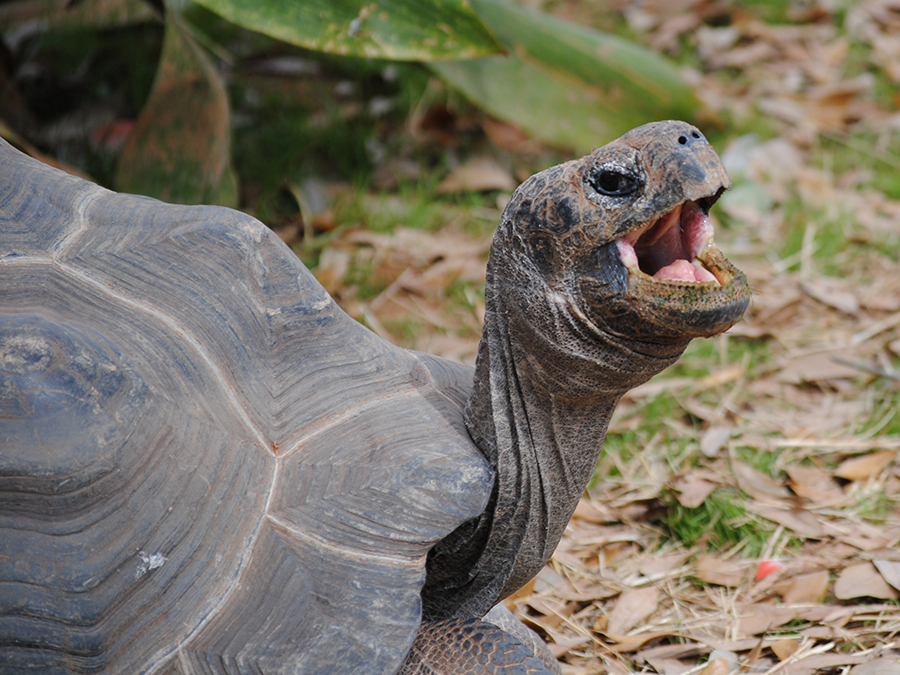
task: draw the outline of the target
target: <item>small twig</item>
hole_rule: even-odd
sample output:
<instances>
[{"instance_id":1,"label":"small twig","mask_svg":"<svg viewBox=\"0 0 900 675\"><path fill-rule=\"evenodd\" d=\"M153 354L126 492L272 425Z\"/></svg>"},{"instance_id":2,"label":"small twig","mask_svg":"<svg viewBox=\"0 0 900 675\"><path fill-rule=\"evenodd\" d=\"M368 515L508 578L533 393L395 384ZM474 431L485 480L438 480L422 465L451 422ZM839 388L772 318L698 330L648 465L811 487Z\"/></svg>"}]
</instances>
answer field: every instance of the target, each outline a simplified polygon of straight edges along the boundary
<instances>
[{"instance_id":1,"label":"small twig","mask_svg":"<svg viewBox=\"0 0 900 675\"><path fill-rule=\"evenodd\" d=\"M818 247L815 242L816 226L814 222L810 221L806 225L801 246L800 271L801 278L809 278L813 271L812 266L813 256Z\"/></svg>"},{"instance_id":2,"label":"small twig","mask_svg":"<svg viewBox=\"0 0 900 675\"><path fill-rule=\"evenodd\" d=\"M888 329L900 324L900 311L874 323L867 328L853 335L851 341L851 345L857 345L870 339L876 335Z\"/></svg>"},{"instance_id":3,"label":"small twig","mask_svg":"<svg viewBox=\"0 0 900 675\"><path fill-rule=\"evenodd\" d=\"M773 447L778 448L805 448L818 447L832 449L864 451L875 448L887 449L900 448L900 439L883 438L861 441L857 439L783 439L773 441Z\"/></svg>"},{"instance_id":4,"label":"small twig","mask_svg":"<svg viewBox=\"0 0 900 675\"><path fill-rule=\"evenodd\" d=\"M879 376L894 380L895 381L900 381L900 375L885 370L881 368L854 361L837 356L832 356L831 360L837 363Z\"/></svg>"},{"instance_id":5,"label":"small twig","mask_svg":"<svg viewBox=\"0 0 900 675\"><path fill-rule=\"evenodd\" d=\"M825 653L832 650L835 646L835 642L830 642L818 647L811 646L805 649L804 648L803 642L796 652L786 659L776 664L762 675L773 675L783 668L791 664L796 663L811 656ZM809 639L804 637L804 642Z\"/></svg>"}]
</instances>

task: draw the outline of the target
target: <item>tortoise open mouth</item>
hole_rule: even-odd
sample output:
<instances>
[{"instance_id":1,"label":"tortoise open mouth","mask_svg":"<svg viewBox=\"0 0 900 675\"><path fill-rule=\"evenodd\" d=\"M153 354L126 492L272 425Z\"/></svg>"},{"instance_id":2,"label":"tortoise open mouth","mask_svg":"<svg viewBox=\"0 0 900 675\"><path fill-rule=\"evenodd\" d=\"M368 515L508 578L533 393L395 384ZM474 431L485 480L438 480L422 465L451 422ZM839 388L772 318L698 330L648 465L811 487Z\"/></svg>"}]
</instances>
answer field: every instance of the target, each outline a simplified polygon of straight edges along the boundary
<instances>
[{"instance_id":1,"label":"tortoise open mouth","mask_svg":"<svg viewBox=\"0 0 900 675\"><path fill-rule=\"evenodd\" d=\"M615 241L622 263L632 271L662 281L715 284L723 287L732 281L734 273L719 264L721 255L713 242L714 230L708 216L709 208L716 199L708 198L697 201L686 201L665 214L632 230Z\"/></svg>"}]
</instances>

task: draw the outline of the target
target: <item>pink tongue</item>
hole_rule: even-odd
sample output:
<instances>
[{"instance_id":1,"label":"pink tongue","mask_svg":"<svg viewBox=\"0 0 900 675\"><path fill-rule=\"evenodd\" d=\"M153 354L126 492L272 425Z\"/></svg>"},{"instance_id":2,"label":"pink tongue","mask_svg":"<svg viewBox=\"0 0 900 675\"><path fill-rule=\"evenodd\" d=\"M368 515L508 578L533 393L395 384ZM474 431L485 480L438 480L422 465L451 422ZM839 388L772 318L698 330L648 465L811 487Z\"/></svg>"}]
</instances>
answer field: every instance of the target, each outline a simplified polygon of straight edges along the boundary
<instances>
[{"instance_id":1,"label":"pink tongue","mask_svg":"<svg viewBox=\"0 0 900 675\"><path fill-rule=\"evenodd\" d=\"M685 259L679 259L657 271L653 276L658 279L678 280L692 282L704 282L717 281L715 277L707 270L698 264L693 264Z\"/></svg>"}]
</instances>

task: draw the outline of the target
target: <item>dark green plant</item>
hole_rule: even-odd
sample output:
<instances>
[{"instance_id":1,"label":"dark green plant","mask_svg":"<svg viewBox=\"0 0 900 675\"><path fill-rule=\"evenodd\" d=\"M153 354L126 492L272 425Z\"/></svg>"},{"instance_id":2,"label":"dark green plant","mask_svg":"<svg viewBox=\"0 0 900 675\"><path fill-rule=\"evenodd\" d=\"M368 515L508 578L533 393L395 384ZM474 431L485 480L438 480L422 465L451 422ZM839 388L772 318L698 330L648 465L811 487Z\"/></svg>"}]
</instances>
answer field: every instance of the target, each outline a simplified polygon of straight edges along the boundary
<instances>
[{"instance_id":1,"label":"dark green plant","mask_svg":"<svg viewBox=\"0 0 900 675\"><path fill-rule=\"evenodd\" d=\"M113 187L179 202L237 203L237 186L231 166L231 112L220 70L214 66L208 50L223 58L228 56L190 20L199 4L243 29L260 33L306 49L351 57L424 63L483 110L518 125L543 141L583 151L599 145L637 124L659 118L692 118L699 103L676 69L666 59L633 43L526 9L507 0L381 0L378 4L352 0L197 0L197 6L185 0L167 0L162 16L160 0L82 0L76 3L53 0L15 0L0 6L0 30L8 34L29 25L45 25L48 32L66 34L74 30L106 30L161 20L165 25L165 37L155 78L146 104L118 160Z\"/></svg>"}]
</instances>

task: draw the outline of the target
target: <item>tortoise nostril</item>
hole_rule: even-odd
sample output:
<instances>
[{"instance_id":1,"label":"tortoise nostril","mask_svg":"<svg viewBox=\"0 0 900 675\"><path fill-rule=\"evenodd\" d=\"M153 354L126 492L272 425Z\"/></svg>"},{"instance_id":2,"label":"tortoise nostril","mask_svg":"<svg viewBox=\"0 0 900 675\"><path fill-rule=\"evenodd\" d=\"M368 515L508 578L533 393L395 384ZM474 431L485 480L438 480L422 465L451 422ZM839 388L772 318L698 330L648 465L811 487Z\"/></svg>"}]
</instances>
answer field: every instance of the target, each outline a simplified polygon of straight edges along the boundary
<instances>
[{"instance_id":1,"label":"tortoise nostril","mask_svg":"<svg viewBox=\"0 0 900 675\"><path fill-rule=\"evenodd\" d=\"M684 145L692 144L696 140L703 140L703 135L696 130L690 132L689 136L687 132L680 134L677 140L679 144Z\"/></svg>"}]
</instances>

